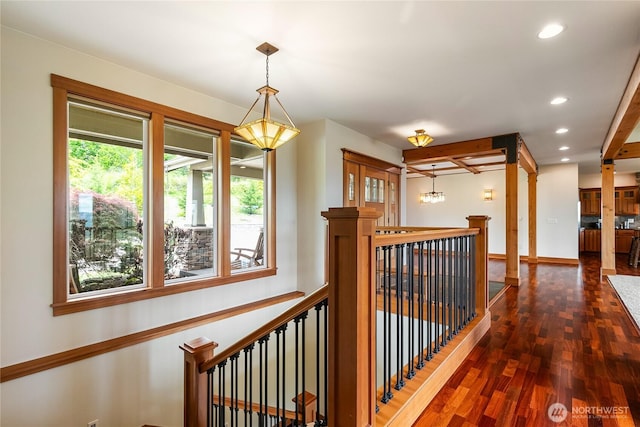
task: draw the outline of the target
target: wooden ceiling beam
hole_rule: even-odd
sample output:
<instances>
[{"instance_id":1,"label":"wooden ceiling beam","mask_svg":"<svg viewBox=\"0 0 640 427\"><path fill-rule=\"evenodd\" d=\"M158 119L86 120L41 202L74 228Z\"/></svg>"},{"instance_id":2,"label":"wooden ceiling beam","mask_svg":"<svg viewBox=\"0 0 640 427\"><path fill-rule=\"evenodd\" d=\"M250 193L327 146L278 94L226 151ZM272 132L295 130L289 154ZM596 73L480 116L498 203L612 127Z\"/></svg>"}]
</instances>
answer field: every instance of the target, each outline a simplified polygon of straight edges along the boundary
<instances>
[{"instance_id":1,"label":"wooden ceiling beam","mask_svg":"<svg viewBox=\"0 0 640 427\"><path fill-rule=\"evenodd\" d=\"M529 174L536 174L537 176L538 170L538 166L523 140L522 139L519 149L519 156L518 161L520 166Z\"/></svg>"},{"instance_id":2,"label":"wooden ceiling beam","mask_svg":"<svg viewBox=\"0 0 640 427\"><path fill-rule=\"evenodd\" d=\"M626 141L640 121L640 56L636 62L634 69L629 79L627 86L618 106L618 108L613 119L601 150L603 160L615 159L618 153L623 147Z\"/></svg>"},{"instance_id":3,"label":"wooden ceiling beam","mask_svg":"<svg viewBox=\"0 0 640 427\"><path fill-rule=\"evenodd\" d=\"M478 174L481 172L474 167L470 166L458 159L453 157L449 157L448 161L455 164L461 168L465 169L470 172L474 174Z\"/></svg>"},{"instance_id":4,"label":"wooden ceiling beam","mask_svg":"<svg viewBox=\"0 0 640 427\"><path fill-rule=\"evenodd\" d=\"M495 150L492 145L492 137L439 145L403 150L403 161L407 164L421 164L439 161L447 161L447 158L469 156L473 156L480 153L499 152L499 150Z\"/></svg>"},{"instance_id":5,"label":"wooden ceiling beam","mask_svg":"<svg viewBox=\"0 0 640 427\"><path fill-rule=\"evenodd\" d=\"M634 142L630 143L625 143L617 153L615 156L615 159L623 159L640 158L640 142Z\"/></svg>"}]
</instances>

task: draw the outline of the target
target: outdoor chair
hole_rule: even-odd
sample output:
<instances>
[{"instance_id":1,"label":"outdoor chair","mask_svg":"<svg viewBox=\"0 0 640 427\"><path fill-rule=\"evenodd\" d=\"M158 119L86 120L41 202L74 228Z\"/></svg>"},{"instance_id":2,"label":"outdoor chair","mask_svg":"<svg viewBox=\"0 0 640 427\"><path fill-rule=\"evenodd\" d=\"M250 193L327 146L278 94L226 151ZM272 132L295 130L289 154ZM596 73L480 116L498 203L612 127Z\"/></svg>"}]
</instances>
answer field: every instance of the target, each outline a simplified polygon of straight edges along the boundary
<instances>
[{"instance_id":1,"label":"outdoor chair","mask_svg":"<svg viewBox=\"0 0 640 427\"><path fill-rule=\"evenodd\" d=\"M264 232L261 230L259 234L255 249L245 248L235 248L231 253L231 255L236 257L232 259L231 264L232 269L247 268L257 266L262 266L264 262Z\"/></svg>"}]
</instances>

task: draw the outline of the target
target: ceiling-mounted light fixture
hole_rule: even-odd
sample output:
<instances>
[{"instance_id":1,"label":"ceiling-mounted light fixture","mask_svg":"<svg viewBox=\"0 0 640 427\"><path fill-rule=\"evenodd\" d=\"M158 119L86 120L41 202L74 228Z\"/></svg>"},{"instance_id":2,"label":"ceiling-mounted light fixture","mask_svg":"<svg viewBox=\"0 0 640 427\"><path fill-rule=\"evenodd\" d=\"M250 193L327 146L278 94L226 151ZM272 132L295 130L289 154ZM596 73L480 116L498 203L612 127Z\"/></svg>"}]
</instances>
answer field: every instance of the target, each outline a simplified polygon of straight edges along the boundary
<instances>
[{"instance_id":1,"label":"ceiling-mounted light fixture","mask_svg":"<svg viewBox=\"0 0 640 427\"><path fill-rule=\"evenodd\" d=\"M408 141L417 147L424 147L434 140L430 135L426 134L425 130L421 129L415 131L416 135L407 137Z\"/></svg>"},{"instance_id":2,"label":"ceiling-mounted light fixture","mask_svg":"<svg viewBox=\"0 0 640 427\"><path fill-rule=\"evenodd\" d=\"M299 134L300 130L296 128L290 117L276 96L279 91L269 85L269 56L277 52L279 49L266 42L255 48L266 56L266 85L258 89L259 96L252 105L239 126L234 129L237 134L264 151L271 151L290 140ZM270 101L270 97L274 97L289 122L289 124L284 124L271 119ZM264 94L264 105L261 119L245 123L245 121Z\"/></svg>"},{"instance_id":3,"label":"ceiling-mounted light fixture","mask_svg":"<svg viewBox=\"0 0 640 427\"><path fill-rule=\"evenodd\" d=\"M432 165L433 170L432 173L432 191L427 193L420 193L420 203L426 204L427 203L437 203L445 201L445 196L443 192L435 192L435 176L436 178L435 169L435 165Z\"/></svg>"},{"instance_id":4,"label":"ceiling-mounted light fixture","mask_svg":"<svg viewBox=\"0 0 640 427\"><path fill-rule=\"evenodd\" d=\"M543 39L553 38L558 35L566 29L563 25L556 23L552 23L545 26L538 34L538 38Z\"/></svg>"}]
</instances>

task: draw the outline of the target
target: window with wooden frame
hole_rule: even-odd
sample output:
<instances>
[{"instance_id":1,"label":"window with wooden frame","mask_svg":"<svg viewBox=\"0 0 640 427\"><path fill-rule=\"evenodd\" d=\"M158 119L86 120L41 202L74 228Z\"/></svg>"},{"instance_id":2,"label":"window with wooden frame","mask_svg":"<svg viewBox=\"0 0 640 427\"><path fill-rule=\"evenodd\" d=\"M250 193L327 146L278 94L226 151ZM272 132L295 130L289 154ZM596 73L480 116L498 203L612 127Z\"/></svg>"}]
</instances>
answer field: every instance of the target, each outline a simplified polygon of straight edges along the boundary
<instances>
[{"instance_id":1,"label":"window with wooden frame","mask_svg":"<svg viewBox=\"0 0 640 427\"><path fill-rule=\"evenodd\" d=\"M274 199L275 154L261 151L232 133L233 125L52 74L53 99L54 171L53 250L53 314L60 315L267 276L275 274L275 216Z\"/></svg>"}]
</instances>

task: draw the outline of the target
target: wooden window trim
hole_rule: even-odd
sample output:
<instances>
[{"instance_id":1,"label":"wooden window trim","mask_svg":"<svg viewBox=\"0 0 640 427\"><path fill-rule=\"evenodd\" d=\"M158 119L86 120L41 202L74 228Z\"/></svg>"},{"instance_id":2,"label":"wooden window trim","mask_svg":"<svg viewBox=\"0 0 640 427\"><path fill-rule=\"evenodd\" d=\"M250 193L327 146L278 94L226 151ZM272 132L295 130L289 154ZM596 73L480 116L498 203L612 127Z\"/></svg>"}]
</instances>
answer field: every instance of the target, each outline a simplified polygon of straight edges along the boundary
<instances>
[{"instance_id":1,"label":"wooden window trim","mask_svg":"<svg viewBox=\"0 0 640 427\"><path fill-rule=\"evenodd\" d=\"M265 268L231 274L230 249L230 167L229 163L230 143L234 125L124 94L57 75L51 73L51 85L53 89L53 300L52 307L54 316L62 315L228 284L276 275L275 224L275 153L267 153L265 166L269 172L265 174L266 200L269 206L265 215L265 226L267 230L267 262ZM67 104L70 94L146 113L150 115L151 173L151 189L149 201L151 212L149 231L149 248L148 255L152 265L147 278L147 287L99 295L68 299L67 224L67 202L68 198L67 177L68 162L67 155L68 133L67 125L68 121ZM219 196L218 240L215 245L223 250L218 251L219 276L200 279L164 286L163 230L163 201L164 181L162 164L164 147L163 139L165 118L220 131L218 140Z\"/></svg>"}]
</instances>

